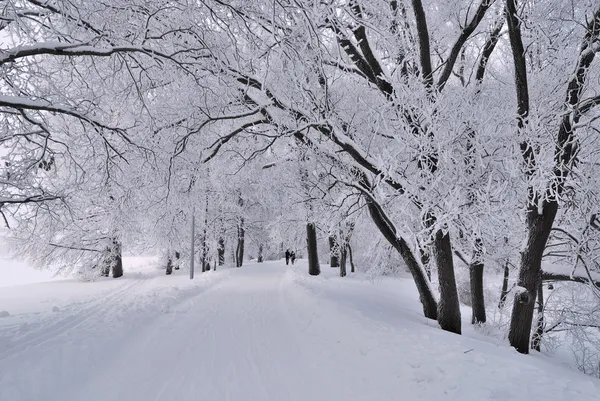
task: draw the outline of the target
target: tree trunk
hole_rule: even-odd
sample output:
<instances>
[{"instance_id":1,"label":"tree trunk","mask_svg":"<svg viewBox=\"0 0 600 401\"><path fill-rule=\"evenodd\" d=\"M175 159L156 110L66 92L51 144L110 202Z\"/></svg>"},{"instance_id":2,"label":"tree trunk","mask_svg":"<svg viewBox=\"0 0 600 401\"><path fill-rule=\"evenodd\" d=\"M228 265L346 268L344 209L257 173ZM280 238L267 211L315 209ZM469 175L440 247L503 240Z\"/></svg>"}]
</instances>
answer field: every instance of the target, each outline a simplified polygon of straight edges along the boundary
<instances>
[{"instance_id":1,"label":"tree trunk","mask_svg":"<svg viewBox=\"0 0 600 401\"><path fill-rule=\"evenodd\" d=\"M475 260L469 265L470 279L470 286L472 310L472 324L482 323L486 323L486 316L484 295L483 286L484 264Z\"/></svg>"},{"instance_id":2,"label":"tree trunk","mask_svg":"<svg viewBox=\"0 0 600 401\"><path fill-rule=\"evenodd\" d=\"M307 228L307 250L308 256L309 274L315 276L320 274L320 269L317 250L317 243L316 228L314 223L307 223L306 230Z\"/></svg>"},{"instance_id":3,"label":"tree trunk","mask_svg":"<svg viewBox=\"0 0 600 401\"><path fill-rule=\"evenodd\" d=\"M106 254L101 261L101 275L104 277L109 277L111 264L110 259L110 248L107 248L107 252Z\"/></svg>"},{"instance_id":4,"label":"tree trunk","mask_svg":"<svg viewBox=\"0 0 600 401\"><path fill-rule=\"evenodd\" d=\"M218 262L219 266L223 266L225 262L225 242L223 236L218 239L217 251L218 255Z\"/></svg>"},{"instance_id":5,"label":"tree trunk","mask_svg":"<svg viewBox=\"0 0 600 401\"><path fill-rule=\"evenodd\" d=\"M171 257L168 257L167 262L166 271L166 275L171 275L173 270L173 265Z\"/></svg>"},{"instance_id":6,"label":"tree trunk","mask_svg":"<svg viewBox=\"0 0 600 401\"><path fill-rule=\"evenodd\" d=\"M262 263L263 261L263 244L259 244L258 250L258 254L257 261L258 263Z\"/></svg>"},{"instance_id":7,"label":"tree trunk","mask_svg":"<svg viewBox=\"0 0 600 401\"><path fill-rule=\"evenodd\" d=\"M500 309L504 307L508 293L509 271L509 263L508 259L505 263L504 268L503 285L502 283L501 295L498 307Z\"/></svg>"},{"instance_id":8,"label":"tree trunk","mask_svg":"<svg viewBox=\"0 0 600 401\"><path fill-rule=\"evenodd\" d=\"M342 246L340 260L340 277L344 277L348 274L346 272L347 256L347 248L346 246Z\"/></svg>"},{"instance_id":9,"label":"tree trunk","mask_svg":"<svg viewBox=\"0 0 600 401\"><path fill-rule=\"evenodd\" d=\"M538 286L537 297L538 311L536 331L535 332L532 339L532 348L537 351L541 351L541 342L544 331L544 302L543 287L543 283L544 282L540 281Z\"/></svg>"},{"instance_id":10,"label":"tree trunk","mask_svg":"<svg viewBox=\"0 0 600 401\"><path fill-rule=\"evenodd\" d=\"M378 204L371 199L367 199L367 204L370 215L376 226L386 239L400 254L412 275L418 290L423 309L424 316L434 320L438 318L437 304L432 290L429 285L429 281L423 269L417 260L414 254L404 239L397 236L395 230L385 214Z\"/></svg>"},{"instance_id":11,"label":"tree trunk","mask_svg":"<svg viewBox=\"0 0 600 401\"><path fill-rule=\"evenodd\" d=\"M351 273L355 273L355 266L353 260L352 248L351 247L349 243L347 245L347 249L350 263L351 269Z\"/></svg>"},{"instance_id":12,"label":"tree trunk","mask_svg":"<svg viewBox=\"0 0 600 401\"><path fill-rule=\"evenodd\" d=\"M443 330L449 331L454 333L461 334L461 320L460 307L454 271L451 243L449 233L444 234L442 230L438 230L435 234L434 244L435 256L438 272L438 276L440 295L440 300L438 304L438 315L437 320Z\"/></svg>"},{"instance_id":13,"label":"tree trunk","mask_svg":"<svg viewBox=\"0 0 600 401\"><path fill-rule=\"evenodd\" d=\"M511 345L516 348L518 352L527 354L529 350L530 336L537 289L541 281L541 260L557 211L557 201L543 201L543 214L538 214L537 198L530 202L527 213L527 221L528 233L526 246L521 253L521 259L517 284L519 288L515 295L508 338Z\"/></svg>"},{"instance_id":14,"label":"tree trunk","mask_svg":"<svg viewBox=\"0 0 600 401\"><path fill-rule=\"evenodd\" d=\"M340 266L339 259L338 246L337 241L335 236L331 235L330 235L328 239L329 239L330 254L330 267L335 268L339 267Z\"/></svg>"},{"instance_id":15,"label":"tree trunk","mask_svg":"<svg viewBox=\"0 0 600 401\"><path fill-rule=\"evenodd\" d=\"M208 249L207 246L207 238L206 228L204 228L203 236L202 251L201 261L202 267L202 272L206 272L207 258ZM207 270L210 270L210 266L209 269Z\"/></svg>"},{"instance_id":16,"label":"tree trunk","mask_svg":"<svg viewBox=\"0 0 600 401\"><path fill-rule=\"evenodd\" d=\"M470 282L471 301L472 311L472 324L482 323L486 323L486 315L483 282L484 271L483 254L483 241L478 237L475 241L473 253L470 265L469 264Z\"/></svg>"},{"instance_id":17,"label":"tree trunk","mask_svg":"<svg viewBox=\"0 0 600 401\"><path fill-rule=\"evenodd\" d=\"M205 209L204 220L203 234L202 241L203 239L202 250L202 272L210 271L210 264L208 260L208 251L207 234L208 224L209 202L208 192L206 195Z\"/></svg>"},{"instance_id":18,"label":"tree trunk","mask_svg":"<svg viewBox=\"0 0 600 401\"><path fill-rule=\"evenodd\" d=\"M181 258L180 252L176 251L175 253L175 257L174 270L179 270L180 268L180 256Z\"/></svg>"},{"instance_id":19,"label":"tree trunk","mask_svg":"<svg viewBox=\"0 0 600 401\"><path fill-rule=\"evenodd\" d=\"M244 249L245 235L244 222L244 218L240 218L239 224L238 227L238 240L236 254L236 267L240 268L243 264Z\"/></svg>"}]
</instances>

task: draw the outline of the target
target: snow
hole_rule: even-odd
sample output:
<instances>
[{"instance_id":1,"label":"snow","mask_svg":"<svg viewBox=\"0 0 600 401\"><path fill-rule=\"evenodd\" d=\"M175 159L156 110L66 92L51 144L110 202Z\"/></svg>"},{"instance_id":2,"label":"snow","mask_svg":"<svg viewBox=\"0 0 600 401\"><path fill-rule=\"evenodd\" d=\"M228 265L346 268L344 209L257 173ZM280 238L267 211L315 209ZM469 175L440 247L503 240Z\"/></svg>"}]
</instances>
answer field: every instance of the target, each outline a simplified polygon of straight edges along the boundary
<instances>
[{"instance_id":1,"label":"snow","mask_svg":"<svg viewBox=\"0 0 600 401\"><path fill-rule=\"evenodd\" d=\"M422 317L414 284L407 280L389 277L373 281L359 275L338 278L335 270L323 265L321 277L309 277L303 259L294 268L278 261L198 274L193 281L181 270L168 277L154 265L127 270L125 277L83 284L67 280L1 288L0 309L12 312L0 321L0 400L88 401L287 400L465 400L598 400L600 381L552 363L541 354L520 355L506 345L487 341L466 323L463 337L441 331L435 322Z\"/></svg>"},{"instance_id":2,"label":"snow","mask_svg":"<svg viewBox=\"0 0 600 401\"><path fill-rule=\"evenodd\" d=\"M56 280L51 272L35 270L24 263L4 257L0 253L0 288L12 286L47 281Z\"/></svg>"}]
</instances>

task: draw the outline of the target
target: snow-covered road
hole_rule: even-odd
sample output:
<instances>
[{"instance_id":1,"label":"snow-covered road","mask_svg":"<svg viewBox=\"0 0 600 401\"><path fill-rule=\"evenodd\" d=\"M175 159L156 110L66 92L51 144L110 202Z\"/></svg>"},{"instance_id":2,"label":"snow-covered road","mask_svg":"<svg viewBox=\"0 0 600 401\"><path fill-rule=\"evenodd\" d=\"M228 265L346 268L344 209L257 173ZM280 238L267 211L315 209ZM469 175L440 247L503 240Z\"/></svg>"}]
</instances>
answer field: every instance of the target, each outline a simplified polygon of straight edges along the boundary
<instances>
[{"instance_id":1,"label":"snow-covered road","mask_svg":"<svg viewBox=\"0 0 600 401\"><path fill-rule=\"evenodd\" d=\"M168 277L142 273L114 284L86 300L61 307L59 312L37 313L31 322L32 314L16 315L0 323L0 401L208 401L247 400L267 401L436 400L598 400L600 381L563 368L552 366L543 358L519 355L509 348L443 332L421 317L412 294L403 294L399 279L374 283L349 277L340 280L329 268L324 277L307 277L303 263L291 270L278 261L264 264L206 273L192 283L182 275Z\"/></svg>"}]
</instances>

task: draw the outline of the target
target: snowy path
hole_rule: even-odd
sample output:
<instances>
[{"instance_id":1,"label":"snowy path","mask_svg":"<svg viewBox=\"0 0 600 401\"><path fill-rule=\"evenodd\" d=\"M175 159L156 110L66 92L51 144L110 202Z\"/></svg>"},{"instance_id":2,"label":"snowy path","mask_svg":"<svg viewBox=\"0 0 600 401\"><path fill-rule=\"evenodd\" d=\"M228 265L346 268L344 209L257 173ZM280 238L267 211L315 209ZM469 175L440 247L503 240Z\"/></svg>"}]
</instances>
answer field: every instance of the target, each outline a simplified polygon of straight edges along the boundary
<instances>
[{"instance_id":1,"label":"snowy path","mask_svg":"<svg viewBox=\"0 0 600 401\"><path fill-rule=\"evenodd\" d=\"M342 280L325 271L327 277L307 278L302 265L293 270L276 262L207 274L191 287L184 277L141 276L107 292L118 300L109 304L92 301L53 321L46 322L27 334L11 334L9 347L0 348L0 401L205 401L252 400L262 401L441 400L598 400L600 381L552 365L538 358L521 356L506 348L443 332L400 304L405 299L392 295L398 289L347 278ZM0 334L8 334L9 328L0 326ZM165 282L180 283L165 287Z\"/></svg>"}]
</instances>

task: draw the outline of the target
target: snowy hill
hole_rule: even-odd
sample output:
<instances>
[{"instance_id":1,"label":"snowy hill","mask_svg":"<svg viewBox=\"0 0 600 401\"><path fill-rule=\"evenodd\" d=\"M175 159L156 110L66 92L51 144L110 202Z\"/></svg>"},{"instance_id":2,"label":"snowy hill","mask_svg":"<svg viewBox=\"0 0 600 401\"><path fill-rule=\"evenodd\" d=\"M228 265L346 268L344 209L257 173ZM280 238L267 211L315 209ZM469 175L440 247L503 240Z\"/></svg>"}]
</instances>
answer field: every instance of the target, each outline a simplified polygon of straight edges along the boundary
<instances>
[{"instance_id":1,"label":"snowy hill","mask_svg":"<svg viewBox=\"0 0 600 401\"><path fill-rule=\"evenodd\" d=\"M0 288L0 309L11 314L0 319L0 401L64 401L311 400L461 400L598 400L600 381L571 370L553 365L542 355L522 355L503 344L494 344L469 330L462 336L446 333L421 316L412 282L392 277L369 282L360 276L335 277L336 270L324 266L321 277L308 277L304 260L289 268L279 261L199 274L192 282L183 270L169 277L155 267L137 267L120 279L104 279L90 284L66 280Z\"/></svg>"}]
</instances>

